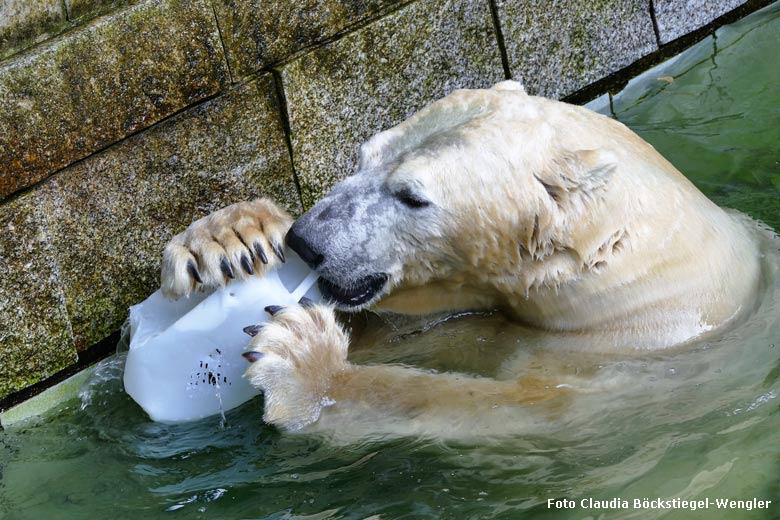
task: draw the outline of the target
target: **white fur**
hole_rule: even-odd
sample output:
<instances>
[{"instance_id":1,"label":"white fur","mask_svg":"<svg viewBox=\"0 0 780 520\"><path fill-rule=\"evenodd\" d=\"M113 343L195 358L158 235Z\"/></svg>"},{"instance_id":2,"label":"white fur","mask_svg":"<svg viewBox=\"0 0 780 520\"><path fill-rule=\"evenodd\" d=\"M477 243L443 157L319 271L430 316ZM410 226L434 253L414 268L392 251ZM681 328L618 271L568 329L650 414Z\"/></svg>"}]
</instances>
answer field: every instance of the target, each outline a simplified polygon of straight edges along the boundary
<instances>
[{"instance_id":1,"label":"white fur","mask_svg":"<svg viewBox=\"0 0 780 520\"><path fill-rule=\"evenodd\" d=\"M527 95L519 83L503 82L488 90L459 90L425 108L405 122L370 139L361 150L360 172L344 181L295 223L295 228L324 259L317 271L338 287L349 287L375 272L389 275L388 283L364 306L409 313L502 307L523 322L547 333L558 349L623 352L671 347L716 332L752 310L760 282L758 233L749 218L718 208L648 144L620 123L580 107ZM559 378L552 370L548 379L519 377L500 381L454 374L435 374L408 367L351 365L346 359L348 337L337 323L331 307L285 309L254 340L250 348L266 355L246 371L251 382L266 393L266 420L287 429L311 428L355 436L355 432L388 431L447 436L468 436L470 424L479 424L496 433L539 421L528 408L541 402L559 403L575 388L587 388L587 383ZM194 225L167 247L162 281L168 292L183 293L192 288L184 267L191 254L209 260L210 239L254 210L262 229L280 230L290 226L284 214L265 207L242 207ZM421 207L403 203L404 191L430 203ZM207 265L208 283L220 273Z\"/></svg>"}]
</instances>

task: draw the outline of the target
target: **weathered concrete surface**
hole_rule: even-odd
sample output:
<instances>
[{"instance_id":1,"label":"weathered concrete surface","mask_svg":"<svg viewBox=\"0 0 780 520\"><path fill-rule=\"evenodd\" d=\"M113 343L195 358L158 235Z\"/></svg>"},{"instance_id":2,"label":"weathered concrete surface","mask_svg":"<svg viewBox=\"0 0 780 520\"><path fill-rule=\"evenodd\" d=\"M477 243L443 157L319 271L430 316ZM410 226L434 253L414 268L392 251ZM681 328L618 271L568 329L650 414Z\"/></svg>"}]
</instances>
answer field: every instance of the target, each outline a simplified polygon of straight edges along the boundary
<instances>
[{"instance_id":1,"label":"weathered concrete surface","mask_svg":"<svg viewBox=\"0 0 780 520\"><path fill-rule=\"evenodd\" d=\"M68 400L77 398L82 389L94 372L96 366L92 366L47 389L40 394L9 409L0 412L0 427L7 432L10 428L27 426L36 419L60 406Z\"/></svg>"},{"instance_id":2,"label":"weathered concrete surface","mask_svg":"<svg viewBox=\"0 0 780 520\"><path fill-rule=\"evenodd\" d=\"M298 1L236 0L215 0L214 4L234 79L240 78L267 65L282 60L311 45L324 40L366 19L402 3L398 0L302 0Z\"/></svg>"},{"instance_id":3,"label":"weathered concrete surface","mask_svg":"<svg viewBox=\"0 0 780 520\"><path fill-rule=\"evenodd\" d=\"M375 133L399 123L426 104L458 88L487 87L504 78L488 3L480 1L437 0L415 3L358 31L301 57L282 69L292 136L294 162L301 187L304 206L309 207L336 182L355 171L360 144Z\"/></svg>"},{"instance_id":4,"label":"weathered concrete surface","mask_svg":"<svg viewBox=\"0 0 780 520\"><path fill-rule=\"evenodd\" d=\"M545 0L504 0L497 3L499 17L503 33L511 71L514 78L524 83L529 93L555 98L560 98L626 66L657 49L648 0L596 0L592 1L562 0L552 4Z\"/></svg>"},{"instance_id":5,"label":"weathered concrete surface","mask_svg":"<svg viewBox=\"0 0 780 520\"><path fill-rule=\"evenodd\" d=\"M146 131L66 169L37 188L51 225L52 236L58 237L53 249L59 266L58 282L62 284L76 346L80 351L118 330L126 317L128 307L144 299L159 286L159 262L164 244L192 221L230 203L266 195L281 203L294 213L301 211L271 76L267 76L182 113Z\"/></svg>"},{"instance_id":6,"label":"weathered concrete surface","mask_svg":"<svg viewBox=\"0 0 780 520\"><path fill-rule=\"evenodd\" d=\"M67 19L61 0L0 0L0 59L4 58L62 31L68 26Z\"/></svg>"},{"instance_id":7,"label":"weathered concrete surface","mask_svg":"<svg viewBox=\"0 0 780 520\"><path fill-rule=\"evenodd\" d=\"M695 30L709 23L720 16L744 4L748 0L688 0L684 1L676 0L654 0L654 6L661 43L666 43Z\"/></svg>"},{"instance_id":8,"label":"weathered concrete surface","mask_svg":"<svg viewBox=\"0 0 780 520\"><path fill-rule=\"evenodd\" d=\"M226 65L212 9L207 0L166 0L146 2L115 13L0 67L0 198L45 178L55 171L218 91L226 82Z\"/></svg>"},{"instance_id":9,"label":"weathered concrete surface","mask_svg":"<svg viewBox=\"0 0 780 520\"><path fill-rule=\"evenodd\" d=\"M96 15L117 7L126 5L133 2L137 3L139 0L64 0L67 7L68 16L70 20L87 19Z\"/></svg>"},{"instance_id":10,"label":"weathered concrete surface","mask_svg":"<svg viewBox=\"0 0 780 520\"><path fill-rule=\"evenodd\" d=\"M0 398L44 379L76 361L77 357L62 291L58 284L58 275L53 253L53 244L56 240L46 224L37 194L27 194L0 206L0 308Z\"/></svg>"}]
</instances>

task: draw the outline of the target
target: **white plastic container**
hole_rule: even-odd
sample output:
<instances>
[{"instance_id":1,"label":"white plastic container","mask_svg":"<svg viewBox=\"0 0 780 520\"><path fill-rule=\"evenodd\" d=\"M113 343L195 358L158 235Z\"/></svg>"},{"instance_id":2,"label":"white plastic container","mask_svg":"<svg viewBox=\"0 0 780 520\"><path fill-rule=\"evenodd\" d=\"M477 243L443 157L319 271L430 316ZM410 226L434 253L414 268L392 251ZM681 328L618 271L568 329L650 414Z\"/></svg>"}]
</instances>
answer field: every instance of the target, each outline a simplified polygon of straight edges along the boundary
<instances>
[{"instance_id":1,"label":"white plastic container","mask_svg":"<svg viewBox=\"0 0 780 520\"><path fill-rule=\"evenodd\" d=\"M241 355L251 338L242 331L244 327L265 322L269 317L264 310L267 305L295 306L303 295L318 303L322 299L316 285L317 275L289 248L285 253L287 261L278 268L268 272L262 277L252 276L242 281L235 281L211 293L195 293L189 297L174 301L165 298L159 290L143 302L130 308L130 345L124 373L124 385L127 392L147 413L153 421L176 422L195 420L230 410L257 395L257 391L242 377L249 364Z\"/></svg>"}]
</instances>

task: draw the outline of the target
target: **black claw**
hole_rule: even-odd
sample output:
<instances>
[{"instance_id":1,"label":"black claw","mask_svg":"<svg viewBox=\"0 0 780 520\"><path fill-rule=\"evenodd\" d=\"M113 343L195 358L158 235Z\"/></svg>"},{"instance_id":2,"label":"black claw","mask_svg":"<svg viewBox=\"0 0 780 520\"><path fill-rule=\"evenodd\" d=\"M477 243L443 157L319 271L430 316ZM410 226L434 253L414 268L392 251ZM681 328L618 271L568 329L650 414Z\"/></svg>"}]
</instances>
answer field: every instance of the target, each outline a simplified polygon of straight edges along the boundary
<instances>
[{"instance_id":1,"label":"black claw","mask_svg":"<svg viewBox=\"0 0 780 520\"><path fill-rule=\"evenodd\" d=\"M254 245L254 249L257 256L259 257L263 264L267 264L268 263L268 259L264 250L262 246L259 242L255 242Z\"/></svg>"},{"instance_id":2,"label":"black claw","mask_svg":"<svg viewBox=\"0 0 780 520\"><path fill-rule=\"evenodd\" d=\"M254 269L252 263L250 259L246 254L242 254L241 263L242 267L246 273L250 275L254 274Z\"/></svg>"},{"instance_id":3,"label":"black claw","mask_svg":"<svg viewBox=\"0 0 780 520\"><path fill-rule=\"evenodd\" d=\"M194 261L195 260L190 259L187 264L187 270L190 275L195 281L199 283L203 283L201 276Z\"/></svg>"},{"instance_id":4,"label":"black claw","mask_svg":"<svg viewBox=\"0 0 780 520\"><path fill-rule=\"evenodd\" d=\"M255 351L247 351L242 353L242 356L246 359L251 363L253 363L257 361L263 357L264 355L263 353Z\"/></svg>"},{"instance_id":5,"label":"black claw","mask_svg":"<svg viewBox=\"0 0 780 520\"><path fill-rule=\"evenodd\" d=\"M242 329L246 334L252 337L256 336L260 331L263 328L264 324L256 324L254 325L250 325Z\"/></svg>"},{"instance_id":6,"label":"black claw","mask_svg":"<svg viewBox=\"0 0 780 520\"><path fill-rule=\"evenodd\" d=\"M314 306L315 304L312 300L305 296L301 297L298 303L303 307L306 308L310 308Z\"/></svg>"},{"instance_id":7,"label":"black claw","mask_svg":"<svg viewBox=\"0 0 780 520\"><path fill-rule=\"evenodd\" d=\"M233 280L235 277L233 270L227 258L223 256L221 260L220 265L221 270L225 276Z\"/></svg>"},{"instance_id":8,"label":"black claw","mask_svg":"<svg viewBox=\"0 0 780 520\"><path fill-rule=\"evenodd\" d=\"M272 244L272 248L277 257L284 263L286 260L284 253L280 245L278 244Z\"/></svg>"},{"instance_id":9,"label":"black claw","mask_svg":"<svg viewBox=\"0 0 780 520\"><path fill-rule=\"evenodd\" d=\"M265 312L266 312L272 316L276 315L277 313L283 309L283 307L278 305L269 305L264 308Z\"/></svg>"}]
</instances>

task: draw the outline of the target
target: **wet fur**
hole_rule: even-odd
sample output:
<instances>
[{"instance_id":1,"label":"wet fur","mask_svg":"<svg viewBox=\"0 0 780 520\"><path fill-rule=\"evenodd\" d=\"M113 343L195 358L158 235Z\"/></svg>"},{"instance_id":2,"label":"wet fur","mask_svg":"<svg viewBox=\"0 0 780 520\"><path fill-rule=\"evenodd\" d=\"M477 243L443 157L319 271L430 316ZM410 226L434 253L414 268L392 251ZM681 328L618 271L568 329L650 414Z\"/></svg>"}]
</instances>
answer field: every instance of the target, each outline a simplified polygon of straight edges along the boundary
<instances>
[{"instance_id":1,"label":"wet fur","mask_svg":"<svg viewBox=\"0 0 780 520\"><path fill-rule=\"evenodd\" d=\"M719 209L649 145L622 124L579 107L527 95L517 83L504 82L489 90L459 91L427 107L403 123L370 139L362 148L359 172L343 181L293 225L325 258L318 272L343 288L376 271L389 274L388 286L365 305L380 310L411 313L502 308L528 326L549 331L557 349L607 353L666 348L688 342L733 323L752 309L760 279L757 240L748 218ZM548 380L521 378L522 366L513 367L509 380L498 380L428 372L406 366L357 366L346 361L349 338L339 326L329 306L285 309L254 338L249 348L263 356L248 368L247 378L266 394L265 420L288 430L327 431L345 439L383 432L451 437L525 430L545 416L534 411L537 403L560 403L573 388L588 389L588 382L563 380L552 369ZM204 285L221 285L228 280L219 264L226 255L237 272L246 249L234 237L255 236L269 247L290 227L290 218L266 200L229 207L196 223L167 246L163 261L162 289L172 296L184 295L199 285L188 272L188 262L195 258ZM431 204L411 208L398 195L411 190Z\"/></svg>"}]
</instances>

